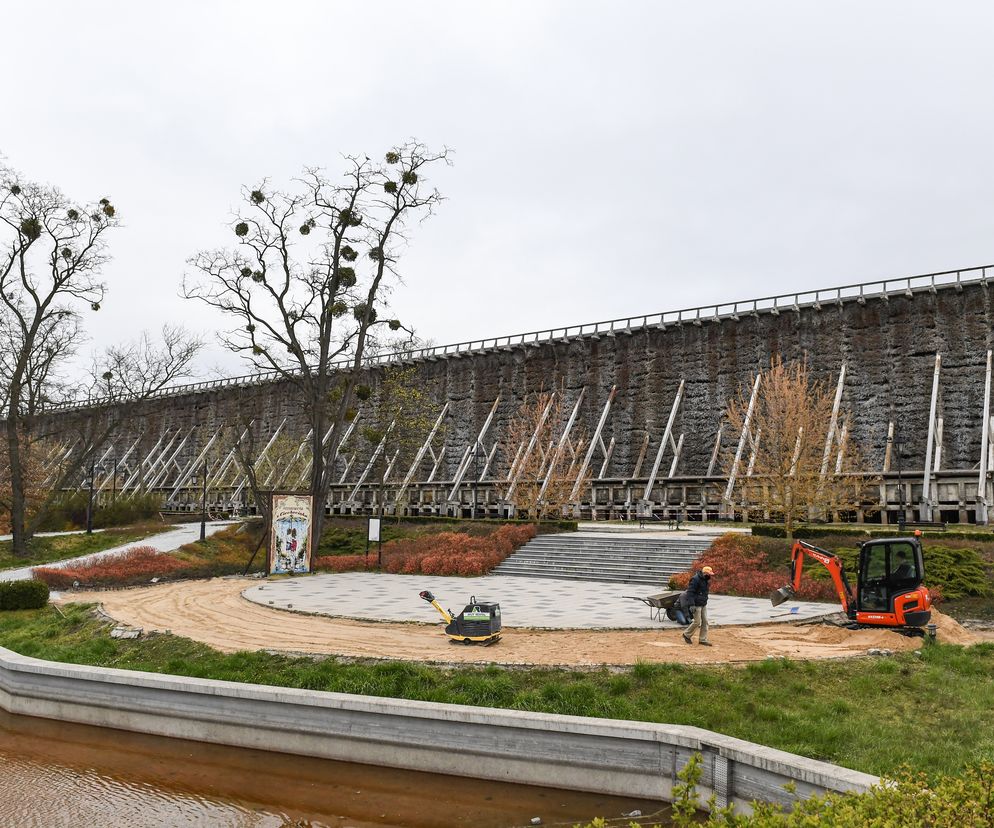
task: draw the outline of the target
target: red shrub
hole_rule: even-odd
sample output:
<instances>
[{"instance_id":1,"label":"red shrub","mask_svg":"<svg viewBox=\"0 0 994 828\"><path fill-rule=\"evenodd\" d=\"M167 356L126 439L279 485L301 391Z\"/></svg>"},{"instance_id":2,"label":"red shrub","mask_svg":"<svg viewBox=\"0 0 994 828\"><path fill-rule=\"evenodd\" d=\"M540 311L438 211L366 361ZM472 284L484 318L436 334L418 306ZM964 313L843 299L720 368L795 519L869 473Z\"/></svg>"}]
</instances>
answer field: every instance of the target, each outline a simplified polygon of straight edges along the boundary
<instances>
[{"instance_id":1,"label":"red shrub","mask_svg":"<svg viewBox=\"0 0 994 828\"><path fill-rule=\"evenodd\" d=\"M446 532L390 541L382 549L383 572L410 574L476 576L486 574L537 533L534 525L517 526L505 525L486 536L473 536L459 532ZM363 555L318 557L314 562L314 568L337 572L362 570L366 565ZM371 555L370 565L375 565L375 559Z\"/></svg>"},{"instance_id":2,"label":"red shrub","mask_svg":"<svg viewBox=\"0 0 994 828\"><path fill-rule=\"evenodd\" d=\"M670 580L670 586L675 589L686 589L692 574L705 566L711 566L714 570L711 585L711 592L740 596L767 597L770 592L787 584L791 576L785 567L770 568L767 562L766 554L759 549L760 539L737 533L728 533L717 538L708 549L698 557L693 566L693 571L675 575ZM835 601L837 597L834 586L829 582L810 579L803 579L798 598L805 600Z\"/></svg>"},{"instance_id":3,"label":"red shrub","mask_svg":"<svg viewBox=\"0 0 994 828\"><path fill-rule=\"evenodd\" d=\"M185 563L167 554L161 553L149 546L136 546L119 555L77 565L61 567L57 566L37 567L33 570L34 577L46 583L51 589L60 590L71 588L76 581L83 587L105 586L121 586L146 583L153 578L166 576L188 567Z\"/></svg>"}]
</instances>

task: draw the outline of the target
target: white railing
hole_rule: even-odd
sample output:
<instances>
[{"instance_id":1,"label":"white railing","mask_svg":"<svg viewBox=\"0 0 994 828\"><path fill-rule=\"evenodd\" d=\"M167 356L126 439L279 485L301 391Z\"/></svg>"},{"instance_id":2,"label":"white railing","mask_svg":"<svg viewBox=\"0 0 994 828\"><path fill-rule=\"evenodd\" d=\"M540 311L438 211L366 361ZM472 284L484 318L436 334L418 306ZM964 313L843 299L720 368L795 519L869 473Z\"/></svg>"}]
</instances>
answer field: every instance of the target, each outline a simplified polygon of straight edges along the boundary
<instances>
[{"instance_id":1,"label":"white railing","mask_svg":"<svg viewBox=\"0 0 994 828\"><path fill-rule=\"evenodd\" d=\"M976 267L866 282L740 301L723 303L484 339L372 355L363 359L363 367L385 364L445 358L561 341L632 333L642 329L705 323L765 314L778 315L782 312L852 303L864 304L869 299L904 295L910 298L917 293L934 293L941 289L961 290L964 285L987 282L989 269L994 273L994 264ZM275 369L247 375L166 387L148 396L154 398L201 392L222 388L272 382L285 375ZM46 409L51 412L88 408L125 401L127 397L101 397L82 400ZM336 371L350 368L353 360L347 359L331 364ZM300 374L299 369L284 372L291 375Z\"/></svg>"}]
</instances>

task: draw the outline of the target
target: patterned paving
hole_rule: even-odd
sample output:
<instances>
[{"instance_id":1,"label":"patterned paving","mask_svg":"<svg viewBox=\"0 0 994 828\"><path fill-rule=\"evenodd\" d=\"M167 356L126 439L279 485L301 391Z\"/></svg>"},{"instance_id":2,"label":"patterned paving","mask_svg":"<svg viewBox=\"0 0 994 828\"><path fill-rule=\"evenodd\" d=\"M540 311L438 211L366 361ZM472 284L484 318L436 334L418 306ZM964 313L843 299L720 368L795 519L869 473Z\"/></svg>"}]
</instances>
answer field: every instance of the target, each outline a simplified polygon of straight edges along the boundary
<instances>
[{"instance_id":1,"label":"patterned paving","mask_svg":"<svg viewBox=\"0 0 994 828\"><path fill-rule=\"evenodd\" d=\"M649 607L624 595L645 595L663 591L638 586L584 581L560 581L555 579L495 576L468 578L395 575L376 573L340 573L276 579L249 588L242 593L246 599L273 608L356 619L436 623L440 618L436 610L418 597L421 590L431 590L443 606L459 612L474 594L478 600L499 602L505 627L537 627L567 629L617 628L643 629L660 627L660 622L649 619ZM750 624L811 618L839 611L838 605L795 601L773 608L768 600L712 595L708 606L711 625ZM664 620L662 624L672 627L676 624Z\"/></svg>"}]
</instances>

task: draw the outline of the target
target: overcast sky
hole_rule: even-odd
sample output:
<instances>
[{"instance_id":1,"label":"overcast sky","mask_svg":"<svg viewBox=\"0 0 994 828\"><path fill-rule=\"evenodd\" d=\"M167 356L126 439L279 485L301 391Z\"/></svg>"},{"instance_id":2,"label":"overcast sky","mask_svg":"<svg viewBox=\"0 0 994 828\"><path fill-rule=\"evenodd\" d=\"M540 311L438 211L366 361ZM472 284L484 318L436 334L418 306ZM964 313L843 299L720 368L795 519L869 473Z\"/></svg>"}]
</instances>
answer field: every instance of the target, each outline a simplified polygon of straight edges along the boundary
<instances>
[{"instance_id":1,"label":"overcast sky","mask_svg":"<svg viewBox=\"0 0 994 828\"><path fill-rule=\"evenodd\" d=\"M800 289L990 263L994 258L994 5L984 2L549 2L204 2L0 2L1 154L28 178L52 183L82 201L110 196L125 226L110 237L109 295L98 317L89 317L90 350L178 320L205 334L224 323L209 310L178 298L179 283L190 254L231 241L229 217L243 183L287 182L307 164L339 170L341 153L379 154L406 137L455 149L455 163L433 179L448 199L429 223L417 229L402 265L405 282L392 301L399 316L437 344ZM214 349L204 362L231 372L242 370L237 358Z\"/></svg>"}]
</instances>

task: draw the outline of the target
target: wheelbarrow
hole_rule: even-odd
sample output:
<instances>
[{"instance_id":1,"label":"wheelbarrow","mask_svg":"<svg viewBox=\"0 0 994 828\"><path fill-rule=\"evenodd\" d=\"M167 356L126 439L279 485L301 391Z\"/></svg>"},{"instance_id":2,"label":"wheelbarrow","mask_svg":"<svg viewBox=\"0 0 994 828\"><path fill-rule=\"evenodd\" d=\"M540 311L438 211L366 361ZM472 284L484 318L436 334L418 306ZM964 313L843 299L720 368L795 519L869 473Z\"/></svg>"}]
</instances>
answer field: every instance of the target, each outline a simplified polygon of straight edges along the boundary
<instances>
[{"instance_id":1,"label":"wheelbarrow","mask_svg":"<svg viewBox=\"0 0 994 828\"><path fill-rule=\"evenodd\" d=\"M662 621L663 613L668 620L676 621L676 603L682 593L678 591L668 591L648 596L621 596L625 598L640 601L649 607L650 620Z\"/></svg>"}]
</instances>

